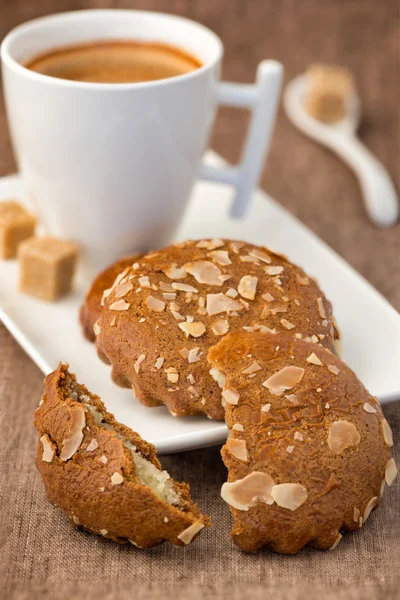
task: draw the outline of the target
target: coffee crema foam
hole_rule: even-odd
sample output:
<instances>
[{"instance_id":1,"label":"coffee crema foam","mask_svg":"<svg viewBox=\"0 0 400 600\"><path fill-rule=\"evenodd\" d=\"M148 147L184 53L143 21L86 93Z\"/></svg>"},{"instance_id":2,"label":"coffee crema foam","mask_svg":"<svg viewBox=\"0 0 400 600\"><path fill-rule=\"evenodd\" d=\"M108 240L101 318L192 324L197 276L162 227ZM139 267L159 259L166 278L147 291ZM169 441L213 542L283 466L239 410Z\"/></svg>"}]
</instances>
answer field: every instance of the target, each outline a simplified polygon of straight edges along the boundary
<instances>
[{"instance_id":1,"label":"coffee crema foam","mask_svg":"<svg viewBox=\"0 0 400 600\"><path fill-rule=\"evenodd\" d=\"M185 74L200 68L202 64L197 58L182 50L165 44L157 43L140 42L131 40L111 40L109 41L100 41L77 45L72 45L54 49L30 60L24 66L30 70L45 75L66 80L97 83L131 83L153 81L174 77Z\"/></svg>"}]
</instances>

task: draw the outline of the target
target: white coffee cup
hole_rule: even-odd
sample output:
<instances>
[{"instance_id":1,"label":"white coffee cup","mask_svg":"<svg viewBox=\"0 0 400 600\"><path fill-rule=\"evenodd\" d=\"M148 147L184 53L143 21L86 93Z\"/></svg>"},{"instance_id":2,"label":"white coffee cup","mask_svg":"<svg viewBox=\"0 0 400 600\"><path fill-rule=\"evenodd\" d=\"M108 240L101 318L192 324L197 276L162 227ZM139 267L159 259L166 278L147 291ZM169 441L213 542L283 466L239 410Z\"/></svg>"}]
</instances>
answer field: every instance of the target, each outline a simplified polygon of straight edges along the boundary
<instances>
[{"instance_id":1,"label":"white coffee cup","mask_svg":"<svg viewBox=\"0 0 400 600\"><path fill-rule=\"evenodd\" d=\"M237 188L232 208L232 215L239 217L243 215L259 177L274 122L282 75L282 66L274 61L264 61L258 66L256 85L220 83L219 77L223 48L221 40L204 26L181 17L158 13L127 10L88 10L43 17L19 26L6 36L1 47L4 89L9 127L18 165L26 190L49 233L79 242L90 265L99 267L128 252L156 248L169 243L182 216L194 182L200 178L231 184ZM129 39L163 42L185 50L201 59L202 67L190 73L168 79L138 83L116 84L89 83L58 79L33 72L23 66L30 58L57 47L102 39ZM241 162L235 167L217 168L202 164L218 104L250 108L252 116Z\"/></svg>"}]
</instances>

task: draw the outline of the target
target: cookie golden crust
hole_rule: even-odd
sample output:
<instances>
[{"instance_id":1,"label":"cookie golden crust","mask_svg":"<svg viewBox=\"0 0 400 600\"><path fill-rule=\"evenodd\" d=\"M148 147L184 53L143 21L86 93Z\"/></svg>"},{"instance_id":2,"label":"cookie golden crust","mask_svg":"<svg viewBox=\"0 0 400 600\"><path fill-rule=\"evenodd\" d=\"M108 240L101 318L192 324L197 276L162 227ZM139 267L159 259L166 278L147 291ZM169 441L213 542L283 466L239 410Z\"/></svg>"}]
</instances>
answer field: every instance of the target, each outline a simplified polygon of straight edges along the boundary
<instances>
[{"instance_id":1,"label":"cookie golden crust","mask_svg":"<svg viewBox=\"0 0 400 600\"><path fill-rule=\"evenodd\" d=\"M218 386L210 374L207 359L208 350L229 331L246 329L250 331L287 331L294 337L304 337L333 350L336 334L332 319L331 305L313 280L307 277L300 268L290 263L286 258L271 251L248 243L225 240L200 240L177 244L144 256L129 270L112 290L106 300L97 329L96 345L101 358L112 365L112 376L117 383L132 388L138 399L147 406L165 405L174 416L205 414L211 418L220 420L224 418Z\"/></svg>"},{"instance_id":2,"label":"cookie golden crust","mask_svg":"<svg viewBox=\"0 0 400 600\"><path fill-rule=\"evenodd\" d=\"M80 310L80 321L84 337L89 341L94 342L96 337L93 328L100 317L103 308L102 301L103 294L105 290L111 288L116 278L126 267L131 266L141 254L133 254L117 261L98 274L92 283L86 295L85 300Z\"/></svg>"},{"instance_id":3,"label":"cookie golden crust","mask_svg":"<svg viewBox=\"0 0 400 600\"><path fill-rule=\"evenodd\" d=\"M283 554L294 554L307 545L322 549L333 548L341 540L342 532L360 529L372 509L379 505L385 482L390 485L397 473L390 449L392 442L390 428L383 416L378 400L371 396L349 368L328 349L281 334L235 332L228 335L209 351L210 366L224 374L226 385L222 395L230 436L220 452L228 471L228 482L223 485L221 495L230 507L235 522L231 534L236 545L248 552L255 552L265 546Z\"/></svg>"},{"instance_id":4,"label":"cookie golden crust","mask_svg":"<svg viewBox=\"0 0 400 600\"><path fill-rule=\"evenodd\" d=\"M162 469L155 452L155 448L130 429L119 423L106 410L101 400L76 381L75 376L69 373L67 365L60 364L58 368L45 378L45 391L34 418L39 437L36 460L36 465L42 477L49 500L63 510L71 520L72 524L120 543L130 542L139 548L148 548L167 540L178 546L182 546L192 542L202 528L211 524L209 518L201 514L198 508L191 499L188 486L184 483L177 483Z\"/></svg>"}]
</instances>

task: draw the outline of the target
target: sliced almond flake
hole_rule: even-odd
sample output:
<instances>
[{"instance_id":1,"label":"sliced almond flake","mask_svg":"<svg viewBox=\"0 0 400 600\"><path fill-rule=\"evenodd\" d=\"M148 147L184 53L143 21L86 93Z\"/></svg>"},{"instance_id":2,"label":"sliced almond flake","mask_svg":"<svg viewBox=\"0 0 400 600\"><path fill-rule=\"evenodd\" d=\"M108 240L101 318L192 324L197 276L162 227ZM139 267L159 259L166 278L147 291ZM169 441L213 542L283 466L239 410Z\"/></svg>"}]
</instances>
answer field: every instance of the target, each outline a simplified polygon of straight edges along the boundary
<instances>
[{"instance_id":1,"label":"sliced almond flake","mask_svg":"<svg viewBox=\"0 0 400 600\"><path fill-rule=\"evenodd\" d=\"M169 372L171 373L167 373L167 380L172 383L177 383L179 379L179 374L175 372Z\"/></svg>"},{"instance_id":2,"label":"sliced almond flake","mask_svg":"<svg viewBox=\"0 0 400 600\"><path fill-rule=\"evenodd\" d=\"M267 293L262 295L262 299L266 301L267 302L271 302L275 299L274 298L270 293Z\"/></svg>"},{"instance_id":3,"label":"sliced almond flake","mask_svg":"<svg viewBox=\"0 0 400 600\"><path fill-rule=\"evenodd\" d=\"M119 300L111 304L109 307L110 310L119 311L123 311L127 310L130 306L130 304L126 302L122 299L123 300Z\"/></svg>"},{"instance_id":4,"label":"sliced almond flake","mask_svg":"<svg viewBox=\"0 0 400 600\"><path fill-rule=\"evenodd\" d=\"M255 330L257 330L261 332L265 332L275 334L277 330L273 329L272 329L263 325L261 325L255 324L254 329Z\"/></svg>"},{"instance_id":5,"label":"sliced almond flake","mask_svg":"<svg viewBox=\"0 0 400 600\"><path fill-rule=\"evenodd\" d=\"M164 311L166 304L165 302L159 299L158 299L151 295L149 295L146 299L145 303L149 310L151 310L155 312L160 312Z\"/></svg>"},{"instance_id":6,"label":"sliced almond flake","mask_svg":"<svg viewBox=\"0 0 400 600\"><path fill-rule=\"evenodd\" d=\"M205 301L206 301L204 297L200 296L198 299L198 304L200 308L204 308L205 306Z\"/></svg>"},{"instance_id":7,"label":"sliced almond flake","mask_svg":"<svg viewBox=\"0 0 400 600\"><path fill-rule=\"evenodd\" d=\"M237 254L238 254L240 249L246 244L242 242L231 242L230 246L234 253Z\"/></svg>"},{"instance_id":8,"label":"sliced almond flake","mask_svg":"<svg viewBox=\"0 0 400 600\"><path fill-rule=\"evenodd\" d=\"M155 368L159 370L163 365L165 359L163 357L159 357L155 362Z\"/></svg>"},{"instance_id":9,"label":"sliced almond flake","mask_svg":"<svg viewBox=\"0 0 400 600\"><path fill-rule=\"evenodd\" d=\"M274 484L273 479L266 473L258 471L254 471L242 478L232 482L225 482L221 489L221 497L228 505L238 510L247 511L259 502L271 505L274 501L271 494Z\"/></svg>"},{"instance_id":10,"label":"sliced almond flake","mask_svg":"<svg viewBox=\"0 0 400 600\"><path fill-rule=\"evenodd\" d=\"M247 255L240 255L240 261L243 262L254 263L252 264L258 265L260 264L257 258L249 254Z\"/></svg>"},{"instance_id":11,"label":"sliced almond flake","mask_svg":"<svg viewBox=\"0 0 400 600\"><path fill-rule=\"evenodd\" d=\"M248 332L254 332L255 330L253 326L243 326L243 329Z\"/></svg>"},{"instance_id":12,"label":"sliced almond flake","mask_svg":"<svg viewBox=\"0 0 400 600\"><path fill-rule=\"evenodd\" d=\"M170 311L175 319L178 321L185 321L185 317L179 312L175 310L170 307Z\"/></svg>"},{"instance_id":13,"label":"sliced almond flake","mask_svg":"<svg viewBox=\"0 0 400 600\"><path fill-rule=\"evenodd\" d=\"M268 305L264 306L260 316L261 319L263 319L267 318L270 314L270 310L268 306L266 306Z\"/></svg>"},{"instance_id":14,"label":"sliced almond flake","mask_svg":"<svg viewBox=\"0 0 400 600\"><path fill-rule=\"evenodd\" d=\"M102 462L103 464L107 464L108 460L106 456L104 455L103 455L99 458L99 462Z\"/></svg>"},{"instance_id":15,"label":"sliced almond flake","mask_svg":"<svg viewBox=\"0 0 400 600\"><path fill-rule=\"evenodd\" d=\"M164 274L169 278L173 280L177 280L185 278L187 275L185 268L181 267L177 267L176 263L173 263L172 265L167 268L163 270Z\"/></svg>"},{"instance_id":16,"label":"sliced almond flake","mask_svg":"<svg viewBox=\"0 0 400 600\"><path fill-rule=\"evenodd\" d=\"M328 446L332 453L336 455L343 453L346 449L359 446L361 437L357 429L354 424L346 420L339 420L333 422L330 427L327 440Z\"/></svg>"},{"instance_id":17,"label":"sliced almond flake","mask_svg":"<svg viewBox=\"0 0 400 600\"><path fill-rule=\"evenodd\" d=\"M210 251L221 247L225 244L222 240L218 239L212 239L210 240L202 240L200 241L195 245L199 248L204 248Z\"/></svg>"},{"instance_id":18,"label":"sliced almond flake","mask_svg":"<svg viewBox=\"0 0 400 600\"><path fill-rule=\"evenodd\" d=\"M86 450L87 452L91 452L95 450L99 447L98 443L96 439L92 439L88 445L87 444Z\"/></svg>"},{"instance_id":19,"label":"sliced almond flake","mask_svg":"<svg viewBox=\"0 0 400 600\"><path fill-rule=\"evenodd\" d=\"M135 262L132 266L132 267L134 270L138 270L140 268L140 264L137 262Z\"/></svg>"},{"instance_id":20,"label":"sliced almond flake","mask_svg":"<svg viewBox=\"0 0 400 600\"><path fill-rule=\"evenodd\" d=\"M200 359L200 357L198 355L199 350L200 348L199 347L195 347L190 350L187 357L189 363L194 363L199 361Z\"/></svg>"},{"instance_id":21,"label":"sliced almond flake","mask_svg":"<svg viewBox=\"0 0 400 600\"><path fill-rule=\"evenodd\" d=\"M261 407L261 412L269 412L271 407L271 403L269 403L265 404L265 405Z\"/></svg>"},{"instance_id":22,"label":"sliced almond flake","mask_svg":"<svg viewBox=\"0 0 400 600\"><path fill-rule=\"evenodd\" d=\"M111 483L114 485L119 485L123 483L124 479L124 478L121 473L115 471L111 477Z\"/></svg>"},{"instance_id":23,"label":"sliced almond flake","mask_svg":"<svg viewBox=\"0 0 400 600\"><path fill-rule=\"evenodd\" d=\"M232 317L236 317L240 315L235 311L231 311L233 312L229 312L229 316Z\"/></svg>"},{"instance_id":24,"label":"sliced almond flake","mask_svg":"<svg viewBox=\"0 0 400 600\"><path fill-rule=\"evenodd\" d=\"M282 326L289 330L290 330L296 327L295 325L291 323L287 320L285 319L281 319L280 322Z\"/></svg>"},{"instance_id":25,"label":"sliced almond flake","mask_svg":"<svg viewBox=\"0 0 400 600\"><path fill-rule=\"evenodd\" d=\"M213 323L213 324L211 328L213 333L216 335L220 336L221 335L225 335L229 330L229 322L225 319L220 319Z\"/></svg>"},{"instance_id":26,"label":"sliced almond flake","mask_svg":"<svg viewBox=\"0 0 400 600\"><path fill-rule=\"evenodd\" d=\"M190 315L187 315L186 317L186 321L189 323L193 323L194 319L194 317Z\"/></svg>"},{"instance_id":27,"label":"sliced almond flake","mask_svg":"<svg viewBox=\"0 0 400 600\"><path fill-rule=\"evenodd\" d=\"M292 366L287 366L275 373L265 381L262 385L268 389L271 393L273 395L279 396L285 391L290 389L300 382L305 372L303 368Z\"/></svg>"},{"instance_id":28,"label":"sliced almond flake","mask_svg":"<svg viewBox=\"0 0 400 600\"><path fill-rule=\"evenodd\" d=\"M99 322L99 320L98 320L94 323L93 327L93 331L96 337L100 334L101 328Z\"/></svg>"},{"instance_id":29,"label":"sliced almond flake","mask_svg":"<svg viewBox=\"0 0 400 600\"><path fill-rule=\"evenodd\" d=\"M140 369L141 363L145 360L146 356L145 354L141 354L137 359L135 363L134 364L134 369L137 374L139 373Z\"/></svg>"},{"instance_id":30,"label":"sliced almond flake","mask_svg":"<svg viewBox=\"0 0 400 600\"><path fill-rule=\"evenodd\" d=\"M317 366L323 366L323 364L316 354L315 353L311 353L306 359L306 362L313 364Z\"/></svg>"},{"instance_id":31,"label":"sliced almond flake","mask_svg":"<svg viewBox=\"0 0 400 600\"><path fill-rule=\"evenodd\" d=\"M188 273L192 275L196 280L198 282L202 284L211 285L221 286L223 284L219 278L222 274L220 269L213 263L209 261L201 260L197 261L191 262L184 265L184 267Z\"/></svg>"},{"instance_id":32,"label":"sliced almond flake","mask_svg":"<svg viewBox=\"0 0 400 600\"><path fill-rule=\"evenodd\" d=\"M285 296L282 296L282 300L286 303L289 303L290 300L289 297Z\"/></svg>"},{"instance_id":33,"label":"sliced almond flake","mask_svg":"<svg viewBox=\"0 0 400 600\"><path fill-rule=\"evenodd\" d=\"M105 305L105 301L110 295L113 289L114 288L107 288L109 289L105 289L103 292L100 304L103 306Z\"/></svg>"},{"instance_id":34,"label":"sliced almond flake","mask_svg":"<svg viewBox=\"0 0 400 600\"><path fill-rule=\"evenodd\" d=\"M252 249L254 250L249 251L249 255L263 262L267 263L271 263L271 257L266 253L256 248Z\"/></svg>"},{"instance_id":35,"label":"sliced almond flake","mask_svg":"<svg viewBox=\"0 0 400 600\"><path fill-rule=\"evenodd\" d=\"M299 404L299 401L296 394L287 394L289 395L285 395L285 398L289 400L292 404L297 405Z\"/></svg>"},{"instance_id":36,"label":"sliced almond flake","mask_svg":"<svg viewBox=\"0 0 400 600\"><path fill-rule=\"evenodd\" d=\"M203 524L199 522L195 522L187 528L177 536L185 545L189 544L193 539L196 534L204 528Z\"/></svg>"},{"instance_id":37,"label":"sliced almond flake","mask_svg":"<svg viewBox=\"0 0 400 600\"><path fill-rule=\"evenodd\" d=\"M291 453L293 452L294 448L294 446L293 445L289 445L288 447L287 445L286 452Z\"/></svg>"},{"instance_id":38,"label":"sliced almond flake","mask_svg":"<svg viewBox=\"0 0 400 600\"><path fill-rule=\"evenodd\" d=\"M284 313L288 311L287 307L283 306L281 307L277 307L271 308L270 307L269 312L274 315L281 313Z\"/></svg>"},{"instance_id":39,"label":"sliced almond flake","mask_svg":"<svg viewBox=\"0 0 400 600\"><path fill-rule=\"evenodd\" d=\"M383 418L381 423L384 440L386 444L390 447L394 446L393 445L393 438L392 431L389 424L385 418Z\"/></svg>"},{"instance_id":40,"label":"sliced almond flake","mask_svg":"<svg viewBox=\"0 0 400 600\"><path fill-rule=\"evenodd\" d=\"M329 549L330 550L334 550L337 546L343 537L341 533L340 532L332 545Z\"/></svg>"},{"instance_id":41,"label":"sliced almond flake","mask_svg":"<svg viewBox=\"0 0 400 600\"><path fill-rule=\"evenodd\" d=\"M297 339L302 339L302 337L303 337L301 333L296 333L294 337Z\"/></svg>"},{"instance_id":42,"label":"sliced almond flake","mask_svg":"<svg viewBox=\"0 0 400 600\"><path fill-rule=\"evenodd\" d=\"M228 274L223 274L217 277L223 284L226 280L227 281L232 278L232 276Z\"/></svg>"},{"instance_id":43,"label":"sliced almond flake","mask_svg":"<svg viewBox=\"0 0 400 600\"><path fill-rule=\"evenodd\" d=\"M225 377L222 372L215 368L211 368L209 372L213 379L217 382L218 385L222 390L225 386L225 381L226 381Z\"/></svg>"},{"instance_id":44,"label":"sliced almond flake","mask_svg":"<svg viewBox=\"0 0 400 600\"><path fill-rule=\"evenodd\" d=\"M359 522L360 515L360 511L359 510L357 507L354 507L353 512L353 521L357 523Z\"/></svg>"},{"instance_id":45,"label":"sliced almond flake","mask_svg":"<svg viewBox=\"0 0 400 600\"><path fill-rule=\"evenodd\" d=\"M41 442L43 447L42 460L45 462L51 463L54 457L55 453L56 447L52 442L47 434L43 434L40 439L40 443Z\"/></svg>"},{"instance_id":46,"label":"sliced almond flake","mask_svg":"<svg viewBox=\"0 0 400 600\"><path fill-rule=\"evenodd\" d=\"M167 300L175 300L177 295L176 293L170 292L165 292L161 295Z\"/></svg>"},{"instance_id":47,"label":"sliced almond flake","mask_svg":"<svg viewBox=\"0 0 400 600\"><path fill-rule=\"evenodd\" d=\"M187 284L174 282L173 281L172 286L175 290L187 292L198 293L198 290L192 286Z\"/></svg>"},{"instance_id":48,"label":"sliced almond flake","mask_svg":"<svg viewBox=\"0 0 400 600\"><path fill-rule=\"evenodd\" d=\"M264 270L266 274L273 276L279 275L283 273L284 271L284 267L282 266L271 266L273 265L265 267L264 266Z\"/></svg>"},{"instance_id":49,"label":"sliced almond flake","mask_svg":"<svg viewBox=\"0 0 400 600\"><path fill-rule=\"evenodd\" d=\"M246 310L248 310L250 305L249 304L249 303L241 298L240 297L239 301L243 306Z\"/></svg>"},{"instance_id":50,"label":"sliced almond flake","mask_svg":"<svg viewBox=\"0 0 400 600\"><path fill-rule=\"evenodd\" d=\"M179 354L186 360L188 358L189 354L189 352L185 346L184 348L183 348L179 350Z\"/></svg>"},{"instance_id":51,"label":"sliced almond flake","mask_svg":"<svg viewBox=\"0 0 400 600\"><path fill-rule=\"evenodd\" d=\"M300 484L296 483L282 483L273 487L271 493L272 497L278 506L294 511L300 507L306 501L308 496L306 488Z\"/></svg>"},{"instance_id":52,"label":"sliced almond flake","mask_svg":"<svg viewBox=\"0 0 400 600\"><path fill-rule=\"evenodd\" d=\"M151 284L148 276L142 276L138 278L139 285L144 288L150 288L151 286Z\"/></svg>"},{"instance_id":53,"label":"sliced almond flake","mask_svg":"<svg viewBox=\"0 0 400 600\"><path fill-rule=\"evenodd\" d=\"M237 405L240 397L238 392L234 389L228 388L224 390L223 390L222 394L221 394L224 400L228 403L233 405Z\"/></svg>"},{"instance_id":54,"label":"sliced almond flake","mask_svg":"<svg viewBox=\"0 0 400 600\"><path fill-rule=\"evenodd\" d=\"M140 287L138 287L135 292L136 293L138 293L142 292L142 288Z\"/></svg>"},{"instance_id":55,"label":"sliced almond flake","mask_svg":"<svg viewBox=\"0 0 400 600\"><path fill-rule=\"evenodd\" d=\"M174 289L171 284L166 282L160 281L159 284L160 289L165 292L174 292Z\"/></svg>"},{"instance_id":56,"label":"sliced almond flake","mask_svg":"<svg viewBox=\"0 0 400 600\"><path fill-rule=\"evenodd\" d=\"M301 433L296 431L294 434L294 440L303 441L303 439L304 439L302 434Z\"/></svg>"},{"instance_id":57,"label":"sliced almond flake","mask_svg":"<svg viewBox=\"0 0 400 600\"><path fill-rule=\"evenodd\" d=\"M302 285L309 285L310 282L309 281L308 277L304 276L304 277L300 275L297 272L296 277L296 278L299 284Z\"/></svg>"},{"instance_id":58,"label":"sliced almond flake","mask_svg":"<svg viewBox=\"0 0 400 600\"><path fill-rule=\"evenodd\" d=\"M106 536L108 534L108 530L104 529L102 529L101 528L100 533L102 536Z\"/></svg>"},{"instance_id":59,"label":"sliced almond flake","mask_svg":"<svg viewBox=\"0 0 400 600\"><path fill-rule=\"evenodd\" d=\"M219 264L222 265L229 265L233 262L230 259L228 251L220 250L216 250L209 252L207 256L208 256L213 260Z\"/></svg>"},{"instance_id":60,"label":"sliced almond flake","mask_svg":"<svg viewBox=\"0 0 400 600\"><path fill-rule=\"evenodd\" d=\"M197 390L194 386L189 386L187 389L189 393L193 396L199 397L199 394Z\"/></svg>"},{"instance_id":61,"label":"sliced almond flake","mask_svg":"<svg viewBox=\"0 0 400 600\"><path fill-rule=\"evenodd\" d=\"M329 323L328 324L328 320L324 319L321 323L321 324L323 327L327 327Z\"/></svg>"},{"instance_id":62,"label":"sliced almond flake","mask_svg":"<svg viewBox=\"0 0 400 600\"><path fill-rule=\"evenodd\" d=\"M243 462L248 462L248 453L245 440L241 440L233 438L228 438L225 446L228 452L233 456L239 460Z\"/></svg>"},{"instance_id":63,"label":"sliced almond flake","mask_svg":"<svg viewBox=\"0 0 400 600\"><path fill-rule=\"evenodd\" d=\"M374 406L369 403L365 402L363 406L364 411L366 411L368 413L376 413L377 411Z\"/></svg>"},{"instance_id":64,"label":"sliced almond flake","mask_svg":"<svg viewBox=\"0 0 400 600\"><path fill-rule=\"evenodd\" d=\"M242 310L243 306L237 301L236 301L222 293L216 294L207 294L207 298L206 303L207 312L210 316L212 315L219 314L225 312L235 311Z\"/></svg>"},{"instance_id":65,"label":"sliced almond flake","mask_svg":"<svg viewBox=\"0 0 400 600\"><path fill-rule=\"evenodd\" d=\"M147 320L144 318L140 318L138 322L141 323L145 322Z\"/></svg>"},{"instance_id":66,"label":"sliced almond flake","mask_svg":"<svg viewBox=\"0 0 400 600\"><path fill-rule=\"evenodd\" d=\"M327 365L328 370L335 375L338 375L339 373L339 369L334 365Z\"/></svg>"},{"instance_id":67,"label":"sliced almond flake","mask_svg":"<svg viewBox=\"0 0 400 600\"><path fill-rule=\"evenodd\" d=\"M205 398L202 398L200 401L201 404L204 405L206 404L206 402Z\"/></svg>"},{"instance_id":68,"label":"sliced almond flake","mask_svg":"<svg viewBox=\"0 0 400 600\"><path fill-rule=\"evenodd\" d=\"M298 306L300 306L300 301L298 299L294 299L294 303Z\"/></svg>"},{"instance_id":69,"label":"sliced almond flake","mask_svg":"<svg viewBox=\"0 0 400 600\"><path fill-rule=\"evenodd\" d=\"M83 430L86 423L85 411L82 404L77 405L73 404L69 409L70 416L68 433L62 443L62 447L60 455L60 459L63 461L69 460L78 450L82 442L84 435Z\"/></svg>"},{"instance_id":70,"label":"sliced almond flake","mask_svg":"<svg viewBox=\"0 0 400 600\"><path fill-rule=\"evenodd\" d=\"M232 426L232 430L242 432L244 431L244 428L242 424L240 423L236 423Z\"/></svg>"},{"instance_id":71,"label":"sliced almond flake","mask_svg":"<svg viewBox=\"0 0 400 600\"><path fill-rule=\"evenodd\" d=\"M314 343L318 343L318 341L319 341L317 336L313 334L311 337L311 341Z\"/></svg>"},{"instance_id":72,"label":"sliced almond flake","mask_svg":"<svg viewBox=\"0 0 400 600\"><path fill-rule=\"evenodd\" d=\"M187 337L190 336L197 338L201 336L205 333L206 329L205 325L201 322L197 322L189 323L187 322L183 322L178 325L180 329L184 332Z\"/></svg>"},{"instance_id":73,"label":"sliced almond flake","mask_svg":"<svg viewBox=\"0 0 400 600\"><path fill-rule=\"evenodd\" d=\"M194 377L191 373L187 375L187 378L192 385L196 384L195 383L195 379Z\"/></svg>"},{"instance_id":74,"label":"sliced almond flake","mask_svg":"<svg viewBox=\"0 0 400 600\"><path fill-rule=\"evenodd\" d=\"M328 403L326 403L325 406L326 409L330 409L330 404Z\"/></svg>"},{"instance_id":75,"label":"sliced almond flake","mask_svg":"<svg viewBox=\"0 0 400 600\"><path fill-rule=\"evenodd\" d=\"M253 363L241 371L242 374L252 374L262 370L261 366L256 362L253 362Z\"/></svg>"},{"instance_id":76,"label":"sliced almond flake","mask_svg":"<svg viewBox=\"0 0 400 600\"><path fill-rule=\"evenodd\" d=\"M120 298L124 296L130 291L134 288L133 287L132 283L128 282L121 284L116 287L114 293L115 298Z\"/></svg>"},{"instance_id":77,"label":"sliced almond flake","mask_svg":"<svg viewBox=\"0 0 400 600\"><path fill-rule=\"evenodd\" d=\"M242 277L239 283L238 287L238 291L241 296L245 298L250 300L254 300L258 281L259 278L248 275Z\"/></svg>"},{"instance_id":78,"label":"sliced almond flake","mask_svg":"<svg viewBox=\"0 0 400 600\"><path fill-rule=\"evenodd\" d=\"M373 509L377 504L378 503L378 499L375 495L375 497L372 497L367 504L364 510L363 519L363 523L365 523Z\"/></svg>"},{"instance_id":79,"label":"sliced almond flake","mask_svg":"<svg viewBox=\"0 0 400 600\"><path fill-rule=\"evenodd\" d=\"M398 472L396 464L394 458L390 458L386 465L385 472L385 480L388 486L391 486L394 481L396 477Z\"/></svg>"},{"instance_id":80,"label":"sliced almond flake","mask_svg":"<svg viewBox=\"0 0 400 600\"><path fill-rule=\"evenodd\" d=\"M326 319L326 314L323 302L321 297L318 297L317 300L318 311L320 316L322 319Z\"/></svg>"}]
</instances>

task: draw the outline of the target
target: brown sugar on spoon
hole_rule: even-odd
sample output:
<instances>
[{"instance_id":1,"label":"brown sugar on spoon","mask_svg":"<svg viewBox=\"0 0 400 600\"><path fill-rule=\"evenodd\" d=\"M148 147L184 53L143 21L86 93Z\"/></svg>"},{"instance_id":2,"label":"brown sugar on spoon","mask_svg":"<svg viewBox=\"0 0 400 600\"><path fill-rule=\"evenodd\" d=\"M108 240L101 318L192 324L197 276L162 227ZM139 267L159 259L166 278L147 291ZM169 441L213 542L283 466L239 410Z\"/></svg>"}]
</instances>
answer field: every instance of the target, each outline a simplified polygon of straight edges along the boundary
<instances>
[{"instance_id":1,"label":"brown sugar on spoon","mask_svg":"<svg viewBox=\"0 0 400 600\"><path fill-rule=\"evenodd\" d=\"M80 321L84 337L89 341L94 342L96 337L94 330L103 310L104 300L107 295L107 291L111 288L119 274L123 272L126 268L131 266L141 255L136 253L118 260L99 273L91 284L86 294L85 299L80 311Z\"/></svg>"},{"instance_id":2,"label":"brown sugar on spoon","mask_svg":"<svg viewBox=\"0 0 400 600\"><path fill-rule=\"evenodd\" d=\"M121 385L132 388L137 398L149 407L165 404L173 416L204 414L211 418L222 420L225 412L221 405L219 385L224 385L207 364L207 351L231 330L287 332L294 338L302 338L334 350L338 335L332 315L331 305L314 281L285 257L266 248L243 242L227 240L209 239L176 244L144 256L122 272L104 299L104 307L96 327L96 346L100 357L112 366L112 378Z\"/></svg>"},{"instance_id":3,"label":"brown sugar on spoon","mask_svg":"<svg viewBox=\"0 0 400 600\"><path fill-rule=\"evenodd\" d=\"M64 511L71 521L72 525L120 543L130 543L141 548L148 548L167 540L180 547L191 543L201 530L211 524L209 518L201 513L190 497L189 487L184 483L177 483L162 468L156 456L154 447L129 428L119 423L108 413L99 397L89 392L84 385L77 383L75 376L68 371L68 366L60 364L57 369L46 377L44 394L34 418L39 435L36 459L36 465L42 477L49 501Z\"/></svg>"},{"instance_id":4,"label":"brown sugar on spoon","mask_svg":"<svg viewBox=\"0 0 400 600\"><path fill-rule=\"evenodd\" d=\"M226 421L230 434L220 453L228 470L228 480L222 487L221 496L229 504L234 520L231 535L235 544L244 551L255 552L266 546L279 553L294 554L307 545L321 549L334 549L340 541L344 532L361 529L373 509L378 506L386 484L391 485L398 471L391 455L392 435L377 399L371 396L350 369L327 348L280 334L235 332L228 335L209 351L210 366L219 371L226 381L221 400L226 410Z\"/></svg>"}]
</instances>

